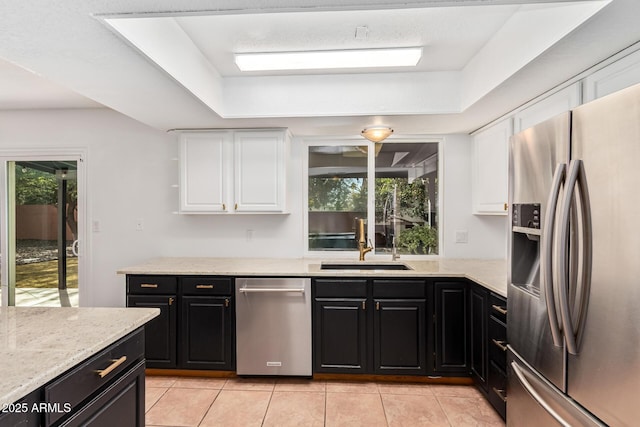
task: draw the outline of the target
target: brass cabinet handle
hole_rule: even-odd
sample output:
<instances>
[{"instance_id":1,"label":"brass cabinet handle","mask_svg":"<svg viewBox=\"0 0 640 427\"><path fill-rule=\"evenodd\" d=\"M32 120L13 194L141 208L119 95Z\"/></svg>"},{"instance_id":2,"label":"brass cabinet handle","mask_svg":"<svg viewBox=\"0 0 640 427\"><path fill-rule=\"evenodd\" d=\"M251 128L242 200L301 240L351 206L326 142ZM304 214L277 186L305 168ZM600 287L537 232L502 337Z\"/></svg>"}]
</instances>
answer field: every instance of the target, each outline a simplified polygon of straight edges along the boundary
<instances>
[{"instance_id":1,"label":"brass cabinet handle","mask_svg":"<svg viewBox=\"0 0 640 427\"><path fill-rule=\"evenodd\" d=\"M238 205L239 204L235 203L234 208L234 210L237 210L238 209Z\"/></svg>"},{"instance_id":2,"label":"brass cabinet handle","mask_svg":"<svg viewBox=\"0 0 640 427\"><path fill-rule=\"evenodd\" d=\"M492 305L492 309L496 311L501 314L506 315L508 310L500 306L496 305Z\"/></svg>"},{"instance_id":3,"label":"brass cabinet handle","mask_svg":"<svg viewBox=\"0 0 640 427\"><path fill-rule=\"evenodd\" d=\"M142 288L158 288L158 284L157 284L144 283L140 284L141 289Z\"/></svg>"},{"instance_id":4,"label":"brass cabinet handle","mask_svg":"<svg viewBox=\"0 0 640 427\"><path fill-rule=\"evenodd\" d=\"M504 211L507 211L508 209L508 203L504 203Z\"/></svg>"},{"instance_id":5,"label":"brass cabinet handle","mask_svg":"<svg viewBox=\"0 0 640 427\"><path fill-rule=\"evenodd\" d=\"M225 211L226 211L226 204L223 203L222 206L222 210Z\"/></svg>"},{"instance_id":6,"label":"brass cabinet handle","mask_svg":"<svg viewBox=\"0 0 640 427\"><path fill-rule=\"evenodd\" d=\"M196 287L198 289L213 289L214 286L211 284L208 285L204 284L197 284Z\"/></svg>"},{"instance_id":7,"label":"brass cabinet handle","mask_svg":"<svg viewBox=\"0 0 640 427\"><path fill-rule=\"evenodd\" d=\"M175 299L172 297L170 297L168 301L169 305L172 305Z\"/></svg>"},{"instance_id":8,"label":"brass cabinet handle","mask_svg":"<svg viewBox=\"0 0 640 427\"><path fill-rule=\"evenodd\" d=\"M378 300L376 303L376 310L378 310L379 312L380 308L380 303Z\"/></svg>"},{"instance_id":9,"label":"brass cabinet handle","mask_svg":"<svg viewBox=\"0 0 640 427\"><path fill-rule=\"evenodd\" d=\"M363 299L362 304L362 309L365 310L366 308L366 303Z\"/></svg>"},{"instance_id":10,"label":"brass cabinet handle","mask_svg":"<svg viewBox=\"0 0 640 427\"><path fill-rule=\"evenodd\" d=\"M495 345L503 351L507 351L506 343L507 342L494 339L492 339L492 341L494 344Z\"/></svg>"},{"instance_id":11,"label":"brass cabinet handle","mask_svg":"<svg viewBox=\"0 0 640 427\"><path fill-rule=\"evenodd\" d=\"M118 359L112 359L111 362L113 363L106 368L105 369L96 371L97 374L102 378L103 378L107 375L113 371L119 366L123 364L127 359L127 356L123 356Z\"/></svg>"},{"instance_id":12,"label":"brass cabinet handle","mask_svg":"<svg viewBox=\"0 0 640 427\"><path fill-rule=\"evenodd\" d=\"M506 392L506 390L502 389L498 389L495 387L493 387L493 392L497 394L500 398L502 401L506 403L507 399Z\"/></svg>"}]
</instances>

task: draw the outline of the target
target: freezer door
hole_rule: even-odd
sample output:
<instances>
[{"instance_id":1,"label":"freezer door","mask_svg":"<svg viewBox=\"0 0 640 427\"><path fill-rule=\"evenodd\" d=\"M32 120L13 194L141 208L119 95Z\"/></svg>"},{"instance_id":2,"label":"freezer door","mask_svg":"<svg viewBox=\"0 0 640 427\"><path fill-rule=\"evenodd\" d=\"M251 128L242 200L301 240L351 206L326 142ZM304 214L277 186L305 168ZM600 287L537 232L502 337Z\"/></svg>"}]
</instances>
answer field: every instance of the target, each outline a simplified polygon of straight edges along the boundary
<instances>
[{"instance_id":1,"label":"freezer door","mask_svg":"<svg viewBox=\"0 0 640 427\"><path fill-rule=\"evenodd\" d=\"M569 157L570 113L565 113L513 136L510 143L510 178L509 195L511 232L509 241L508 300L508 341L517 352L561 390L565 387L564 364L566 360L558 319L559 309L553 299L548 298L554 285L553 274L558 266L551 261L560 215L555 209L563 195L563 182ZM528 230L514 225L514 206L519 204L530 205L540 205L540 230ZM552 334L551 324L556 324L555 343ZM550 321L549 312L555 316ZM548 305L553 310L547 311Z\"/></svg>"},{"instance_id":2,"label":"freezer door","mask_svg":"<svg viewBox=\"0 0 640 427\"><path fill-rule=\"evenodd\" d=\"M640 406L638 398L640 390L640 236L637 230L640 211L640 86L635 86L580 107L573 113L572 146L572 158L582 160L590 200L592 248L590 295L584 324L581 328L577 319L579 303L570 305L577 336L577 354L568 356L568 394L610 426L637 426L640 419ZM580 261L584 255L580 245L573 257ZM571 293L579 296L579 290Z\"/></svg>"},{"instance_id":3,"label":"freezer door","mask_svg":"<svg viewBox=\"0 0 640 427\"><path fill-rule=\"evenodd\" d=\"M546 380L529 365L509 348L507 361L508 365L508 395L507 426L512 427L523 427L582 426L586 427L593 426L603 426L603 424L561 392L554 386Z\"/></svg>"}]
</instances>

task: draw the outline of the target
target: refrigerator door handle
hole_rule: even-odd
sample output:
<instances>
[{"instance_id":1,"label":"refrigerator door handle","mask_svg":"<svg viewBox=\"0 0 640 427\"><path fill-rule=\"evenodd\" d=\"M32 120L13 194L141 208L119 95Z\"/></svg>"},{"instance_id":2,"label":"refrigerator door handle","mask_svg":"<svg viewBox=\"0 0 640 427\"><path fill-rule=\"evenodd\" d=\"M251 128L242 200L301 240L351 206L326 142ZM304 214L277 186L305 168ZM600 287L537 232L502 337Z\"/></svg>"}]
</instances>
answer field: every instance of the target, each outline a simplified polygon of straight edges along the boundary
<instances>
[{"instance_id":1,"label":"refrigerator door handle","mask_svg":"<svg viewBox=\"0 0 640 427\"><path fill-rule=\"evenodd\" d=\"M547 205L545 215L545 224L542 237L543 247L541 252L542 260L541 264L544 281L545 298L550 328L554 346L558 347L562 347L562 340L558 317L556 310L553 282L554 283L552 263L553 255L553 242L556 211L558 205L560 190L566 174L566 164L560 162L556 167L553 177L552 188L547 201Z\"/></svg>"},{"instance_id":2,"label":"refrigerator door handle","mask_svg":"<svg viewBox=\"0 0 640 427\"><path fill-rule=\"evenodd\" d=\"M530 396L552 416L560 424L565 427L571 427L571 424L562 418L542 397L535 389L530 383L527 379L525 373L518 365L515 360L511 362L511 367L517 378L520 383Z\"/></svg>"},{"instance_id":3,"label":"refrigerator door handle","mask_svg":"<svg viewBox=\"0 0 640 427\"><path fill-rule=\"evenodd\" d=\"M564 334L568 352L573 355L578 355L578 342L577 337L581 335L585 320L590 290L591 276L591 213L584 166L582 160L571 160L567 181L565 196L562 207L562 219L559 243L560 249L560 260L558 270L560 281L560 292L559 298ZM566 260L568 252L569 226L569 219L576 186L579 190L580 214L579 219L582 232L582 243L579 255L582 269L578 283L580 283L580 295L576 300L579 305L577 309L575 326L573 321L569 302L568 273Z\"/></svg>"}]
</instances>

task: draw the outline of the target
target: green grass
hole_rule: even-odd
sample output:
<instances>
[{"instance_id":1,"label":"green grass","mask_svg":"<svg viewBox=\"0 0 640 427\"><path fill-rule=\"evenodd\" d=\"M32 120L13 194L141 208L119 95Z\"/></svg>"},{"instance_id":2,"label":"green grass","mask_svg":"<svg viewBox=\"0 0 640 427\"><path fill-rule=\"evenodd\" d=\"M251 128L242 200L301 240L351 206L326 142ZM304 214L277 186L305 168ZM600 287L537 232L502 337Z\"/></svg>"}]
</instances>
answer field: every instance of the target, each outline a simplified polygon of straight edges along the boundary
<instances>
[{"instance_id":1,"label":"green grass","mask_svg":"<svg viewBox=\"0 0 640 427\"><path fill-rule=\"evenodd\" d=\"M18 265L16 267L16 287L25 288L58 288L58 264L57 260ZM78 288L78 259L74 257L67 260L67 288Z\"/></svg>"}]
</instances>

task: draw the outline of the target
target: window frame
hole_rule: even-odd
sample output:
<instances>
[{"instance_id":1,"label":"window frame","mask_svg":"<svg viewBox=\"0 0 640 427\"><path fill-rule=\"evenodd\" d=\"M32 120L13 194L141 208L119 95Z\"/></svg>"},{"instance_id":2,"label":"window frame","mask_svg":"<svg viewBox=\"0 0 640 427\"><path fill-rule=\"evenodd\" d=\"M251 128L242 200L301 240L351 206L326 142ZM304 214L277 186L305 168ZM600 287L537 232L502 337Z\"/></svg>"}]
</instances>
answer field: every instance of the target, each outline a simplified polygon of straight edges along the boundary
<instances>
[{"instance_id":1,"label":"window frame","mask_svg":"<svg viewBox=\"0 0 640 427\"><path fill-rule=\"evenodd\" d=\"M367 236L373 236L375 232L375 162L374 143L357 136L347 137L303 137L303 185L302 198L303 226L302 241L305 258L342 258L357 259L359 254L357 250L353 251L310 251L309 246L309 208L308 204L309 174L309 148L313 146L361 146L365 145L369 148L367 158ZM444 163L442 145L444 138L425 135L398 136L394 136L385 140L383 144L404 143L436 143L438 147L437 203L438 207L438 255L412 255L402 254L399 260L423 260L436 259L444 256L443 251L444 210L443 199L443 169ZM387 254L377 254L373 251L367 254L367 259L380 260L387 260L391 257Z\"/></svg>"}]
</instances>

